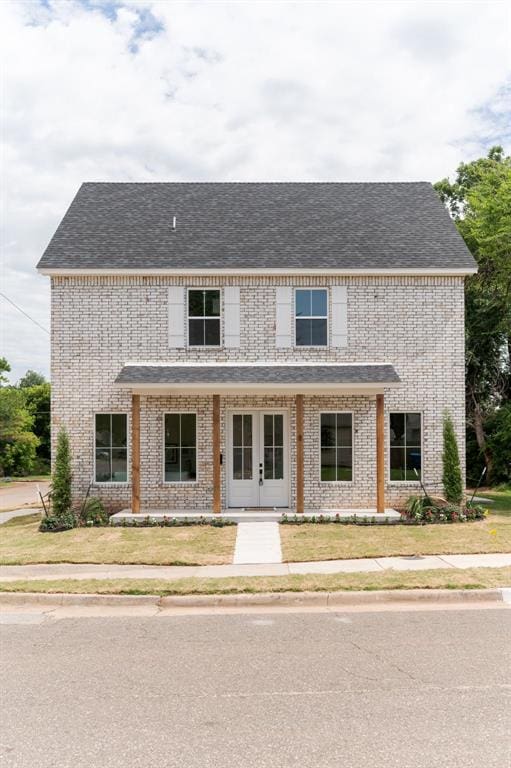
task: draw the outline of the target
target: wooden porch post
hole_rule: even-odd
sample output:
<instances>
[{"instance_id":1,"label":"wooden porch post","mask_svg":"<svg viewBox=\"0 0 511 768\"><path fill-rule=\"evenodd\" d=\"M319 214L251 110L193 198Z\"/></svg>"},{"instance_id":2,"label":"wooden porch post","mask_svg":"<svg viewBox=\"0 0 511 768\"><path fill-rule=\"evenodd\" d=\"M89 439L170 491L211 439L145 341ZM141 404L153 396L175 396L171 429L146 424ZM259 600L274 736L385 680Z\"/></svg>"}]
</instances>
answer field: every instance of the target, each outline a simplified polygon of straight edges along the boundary
<instances>
[{"instance_id":1,"label":"wooden porch post","mask_svg":"<svg viewBox=\"0 0 511 768\"><path fill-rule=\"evenodd\" d=\"M303 395L298 394L295 396L296 440L296 512L301 515L304 511L304 459L303 440L304 422Z\"/></svg>"},{"instance_id":2,"label":"wooden porch post","mask_svg":"<svg viewBox=\"0 0 511 768\"><path fill-rule=\"evenodd\" d=\"M384 394L376 394L376 469L377 495L377 513L383 513L385 509L384 457Z\"/></svg>"},{"instance_id":3,"label":"wooden porch post","mask_svg":"<svg viewBox=\"0 0 511 768\"><path fill-rule=\"evenodd\" d=\"M221 465L220 442L220 396L215 394L213 398L212 444L213 443L212 453L213 467L213 512L217 514L221 514Z\"/></svg>"},{"instance_id":4,"label":"wooden porch post","mask_svg":"<svg viewBox=\"0 0 511 768\"><path fill-rule=\"evenodd\" d=\"M132 428L131 432L132 436L131 455L131 474L132 496L132 502L131 506L133 515L140 512L140 395L132 394Z\"/></svg>"}]
</instances>

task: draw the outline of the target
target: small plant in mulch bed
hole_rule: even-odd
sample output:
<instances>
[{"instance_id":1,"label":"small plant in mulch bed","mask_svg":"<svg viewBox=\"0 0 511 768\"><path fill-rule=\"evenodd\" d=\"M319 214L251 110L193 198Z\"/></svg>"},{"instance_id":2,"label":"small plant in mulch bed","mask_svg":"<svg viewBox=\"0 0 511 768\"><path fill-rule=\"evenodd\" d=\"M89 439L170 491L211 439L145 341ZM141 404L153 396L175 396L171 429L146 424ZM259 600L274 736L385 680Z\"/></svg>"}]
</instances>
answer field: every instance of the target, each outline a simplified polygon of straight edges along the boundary
<instances>
[{"instance_id":1,"label":"small plant in mulch bed","mask_svg":"<svg viewBox=\"0 0 511 768\"><path fill-rule=\"evenodd\" d=\"M465 522L484 519L489 512L479 505L465 504L459 505L451 503L444 499L431 497L427 495L423 497L411 496L407 501L403 515L406 522L421 525L432 523L450 523Z\"/></svg>"},{"instance_id":2,"label":"small plant in mulch bed","mask_svg":"<svg viewBox=\"0 0 511 768\"><path fill-rule=\"evenodd\" d=\"M82 508L78 514L78 519L79 525L91 527L96 526L107 526L109 523L109 515L101 499L94 497L88 497L84 503Z\"/></svg>"},{"instance_id":3,"label":"small plant in mulch bed","mask_svg":"<svg viewBox=\"0 0 511 768\"><path fill-rule=\"evenodd\" d=\"M237 524L235 522L224 518L209 518L205 517L193 518L179 518L168 516L164 516L160 519L149 516L140 519L130 519L123 518L120 523L120 527L128 527L132 528L145 527L180 527L199 526L224 527Z\"/></svg>"},{"instance_id":4,"label":"small plant in mulch bed","mask_svg":"<svg viewBox=\"0 0 511 768\"><path fill-rule=\"evenodd\" d=\"M281 524L295 525L312 524L329 524L352 525L364 526L394 524L397 522L388 518L379 519L375 516L369 518L358 516L354 514L348 517L342 517L338 514L332 517L321 514L317 515L290 515L283 513L280 520Z\"/></svg>"}]
</instances>

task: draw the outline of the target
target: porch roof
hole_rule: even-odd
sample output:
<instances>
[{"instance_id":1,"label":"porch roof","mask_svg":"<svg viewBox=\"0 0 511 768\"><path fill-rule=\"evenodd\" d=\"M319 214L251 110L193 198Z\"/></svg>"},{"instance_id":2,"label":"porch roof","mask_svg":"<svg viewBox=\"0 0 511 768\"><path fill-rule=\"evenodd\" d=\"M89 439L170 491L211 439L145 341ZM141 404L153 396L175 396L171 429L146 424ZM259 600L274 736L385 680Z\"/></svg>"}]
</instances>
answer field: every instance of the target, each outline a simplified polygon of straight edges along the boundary
<instances>
[{"instance_id":1,"label":"porch roof","mask_svg":"<svg viewBox=\"0 0 511 768\"><path fill-rule=\"evenodd\" d=\"M162 393L179 391L186 394L215 393L314 393L321 394L336 393L371 394L381 393L387 388L399 386L401 380L391 364L271 364L185 364L125 364L115 379L115 385L140 393Z\"/></svg>"}]
</instances>

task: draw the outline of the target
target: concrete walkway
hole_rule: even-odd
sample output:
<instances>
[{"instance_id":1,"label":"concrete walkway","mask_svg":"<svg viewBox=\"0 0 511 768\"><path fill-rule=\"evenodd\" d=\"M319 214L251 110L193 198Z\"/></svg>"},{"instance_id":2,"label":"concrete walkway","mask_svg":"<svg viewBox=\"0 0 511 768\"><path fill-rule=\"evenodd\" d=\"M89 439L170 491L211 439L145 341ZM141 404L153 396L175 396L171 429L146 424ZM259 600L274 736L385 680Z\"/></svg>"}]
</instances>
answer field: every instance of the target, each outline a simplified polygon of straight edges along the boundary
<instances>
[{"instance_id":1,"label":"concrete walkway","mask_svg":"<svg viewBox=\"0 0 511 768\"><path fill-rule=\"evenodd\" d=\"M133 565L60 564L50 565L46 564L15 566L0 566L0 582L19 580L92 579L145 579L216 578L247 576L285 576L295 574L325 574L367 572L381 572L388 569L402 571L413 571L429 569L462 569L482 567L511 567L511 553L474 555L442 555L356 559L293 563L241 564L210 566L155 566Z\"/></svg>"},{"instance_id":2,"label":"concrete walkway","mask_svg":"<svg viewBox=\"0 0 511 768\"><path fill-rule=\"evenodd\" d=\"M0 525L6 522L11 519L15 518L35 514L41 514L43 508L37 507L38 508L27 507L15 509L8 511L0 512Z\"/></svg>"},{"instance_id":3,"label":"concrete walkway","mask_svg":"<svg viewBox=\"0 0 511 768\"><path fill-rule=\"evenodd\" d=\"M282 557L280 535L280 527L278 522L242 522L237 524L237 532L233 562L235 564L259 564L282 563Z\"/></svg>"}]
</instances>

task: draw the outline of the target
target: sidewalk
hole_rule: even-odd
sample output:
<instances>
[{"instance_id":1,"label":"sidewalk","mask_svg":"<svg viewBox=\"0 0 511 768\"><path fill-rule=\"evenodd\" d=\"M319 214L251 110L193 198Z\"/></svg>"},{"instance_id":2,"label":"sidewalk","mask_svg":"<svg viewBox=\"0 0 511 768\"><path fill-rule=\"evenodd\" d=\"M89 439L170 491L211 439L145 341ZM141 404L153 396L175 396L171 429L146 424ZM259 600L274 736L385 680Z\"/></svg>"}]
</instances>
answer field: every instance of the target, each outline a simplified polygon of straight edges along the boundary
<instances>
[{"instance_id":1,"label":"sidewalk","mask_svg":"<svg viewBox=\"0 0 511 768\"><path fill-rule=\"evenodd\" d=\"M186 578L218 578L242 576L285 576L293 574L323 574L376 572L391 569L402 571L411 571L437 569L463 569L483 567L504 567L511 566L511 553L474 554L476 555L442 555L395 557L292 563L248 564L239 564L212 566L163 566L72 564L52 564L0 566L0 582L21 580L90 579L159 579L164 580Z\"/></svg>"}]
</instances>

